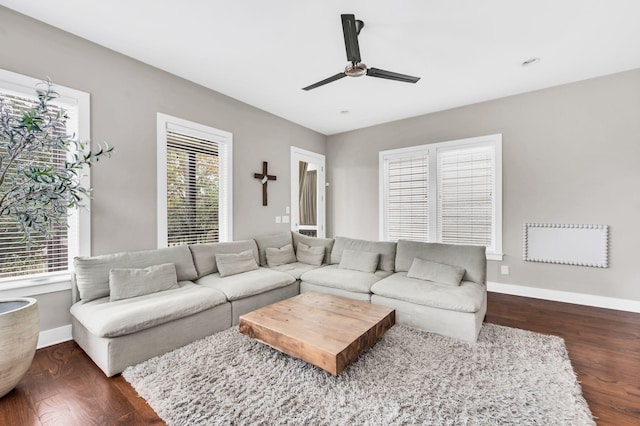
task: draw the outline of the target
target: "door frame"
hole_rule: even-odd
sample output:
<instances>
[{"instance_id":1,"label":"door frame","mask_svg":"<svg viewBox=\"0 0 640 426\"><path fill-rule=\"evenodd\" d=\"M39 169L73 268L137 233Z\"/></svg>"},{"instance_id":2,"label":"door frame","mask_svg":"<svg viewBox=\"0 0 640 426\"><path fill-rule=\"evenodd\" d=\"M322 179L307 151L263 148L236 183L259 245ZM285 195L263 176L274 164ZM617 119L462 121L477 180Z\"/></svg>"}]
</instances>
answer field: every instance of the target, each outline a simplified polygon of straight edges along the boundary
<instances>
[{"instance_id":1,"label":"door frame","mask_svg":"<svg viewBox=\"0 0 640 426\"><path fill-rule=\"evenodd\" d=\"M317 164L319 167L317 177L317 238L325 238L326 232L326 159L325 155L306 150L298 147L291 146L290 152L291 184L291 230L298 231L299 221L299 162L304 161L308 163Z\"/></svg>"}]
</instances>

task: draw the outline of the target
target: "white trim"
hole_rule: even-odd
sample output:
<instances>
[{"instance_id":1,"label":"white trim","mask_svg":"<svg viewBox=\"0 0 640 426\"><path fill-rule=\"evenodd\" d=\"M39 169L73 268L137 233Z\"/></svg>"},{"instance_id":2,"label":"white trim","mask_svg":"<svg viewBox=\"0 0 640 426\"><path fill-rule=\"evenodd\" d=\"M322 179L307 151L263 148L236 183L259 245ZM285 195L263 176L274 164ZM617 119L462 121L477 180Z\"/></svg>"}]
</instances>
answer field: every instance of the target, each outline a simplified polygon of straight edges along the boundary
<instances>
[{"instance_id":1,"label":"white trim","mask_svg":"<svg viewBox=\"0 0 640 426\"><path fill-rule=\"evenodd\" d=\"M65 272L53 274L36 279L17 279L13 281L9 281L2 284L0 288L0 298L26 297L62 291L71 290L71 282L69 278L69 272Z\"/></svg>"},{"instance_id":2,"label":"white trim","mask_svg":"<svg viewBox=\"0 0 640 426\"><path fill-rule=\"evenodd\" d=\"M609 309L640 313L640 301L601 296L581 293L570 292L526 286L493 282L487 282L487 290L493 292L540 299L582 305Z\"/></svg>"},{"instance_id":3,"label":"white trim","mask_svg":"<svg viewBox=\"0 0 640 426\"><path fill-rule=\"evenodd\" d=\"M317 237L322 238L326 237L326 159L325 155L292 146L290 148L290 168L291 172L290 191L290 197L291 203L290 208L291 222L291 230L295 231L299 230L298 222L299 214L299 200L297 195L299 190L299 161L303 161L315 164L319 166L317 176Z\"/></svg>"},{"instance_id":4,"label":"white trim","mask_svg":"<svg viewBox=\"0 0 640 426\"><path fill-rule=\"evenodd\" d=\"M219 199L222 206L219 218L220 242L233 241L233 133L158 112L157 117L157 244L159 248L167 247L167 183L166 166L167 162L166 143L166 130L170 129L202 139L213 140L225 146L226 161L219 163L219 172L227 182L226 188L220 188Z\"/></svg>"},{"instance_id":5,"label":"white trim","mask_svg":"<svg viewBox=\"0 0 640 426\"><path fill-rule=\"evenodd\" d=\"M40 332L37 345L37 349L39 349L50 346L60 343L72 340L72 325L68 324L63 326L52 329L46 330Z\"/></svg>"},{"instance_id":6,"label":"white trim","mask_svg":"<svg viewBox=\"0 0 640 426\"><path fill-rule=\"evenodd\" d=\"M430 199L437 200L437 182L435 178L437 171L437 151L455 149L465 145L478 146L493 146L495 150L495 186L498 196L494 197L495 235L495 246L492 251L487 250L487 259L503 261L502 244L502 187L502 134L492 134L483 136L433 143L395 149L379 151L379 239L384 240L385 219L384 214L384 208L385 202L384 193L385 160L394 157L402 157L408 154L422 151L426 151L429 158L429 189ZM429 241L438 242L437 229L437 202L431 202L429 208Z\"/></svg>"},{"instance_id":7,"label":"white trim","mask_svg":"<svg viewBox=\"0 0 640 426\"><path fill-rule=\"evenodd\" d=\"M77 253L70 253L68 267L68 272L25 276L14 279L3 279L0 283L0 294L7 297L20 295L25 296L65 290L70 289L69 274L73 269L73 256L91 256L91 215L90 211L91 201L90 197L83 197L82 203L84 207L72 211L69 215L68 223L77 223L76 229L71 228L70 236L77 233ZM75 141L88 144L91 136L90 122L90 94L82 91L53 83L53 88L59 97L51 101L52 104L63 106L69 113L69 122L75 125ZM20 95L35 96L38 86L42 84L43 80L0 69L0 84L2 88ZM90 168L85 165L79 178L82 186L86 188L91 188Z\"/></svg>"}]
</instances>

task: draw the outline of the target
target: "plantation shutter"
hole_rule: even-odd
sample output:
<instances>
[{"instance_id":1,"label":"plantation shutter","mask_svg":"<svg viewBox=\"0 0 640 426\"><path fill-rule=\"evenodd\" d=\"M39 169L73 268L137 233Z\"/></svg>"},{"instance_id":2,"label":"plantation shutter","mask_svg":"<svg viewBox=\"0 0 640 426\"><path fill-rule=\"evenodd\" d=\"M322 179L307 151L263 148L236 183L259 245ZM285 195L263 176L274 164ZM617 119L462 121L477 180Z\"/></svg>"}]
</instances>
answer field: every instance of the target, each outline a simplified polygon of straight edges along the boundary
<instances>
[{"instance_id":1,"label":"plantation shutter","mask_svg":"<svg viewBox=\"0 0 640 426\"><path fill-rule=\"evenodd\" d=\"M437 183L438 198L437 207L437 217L439 241L445 243L480 245L493 248L495 243L493 220L495 216L494 207L495 169L495 148L491 146L476 146L478 147L460 148L439 151L437 155L438 166Z\"/></svg>"},{"instance_id":2,"label":"plantation shutter","mask_svg":"<svg viewBox=\"0 0 640 426\"><path fill-rule=\"evenodd\" d=\"M396 241L400 239L420 241L428 241L429 233L429 157L427 151L411 153L407 156L389 157L384 160L383 195L384 202L383 213L383 236L386 241Z\"/></svg>"},{"instance_id":3,"label":"plantation shutter","mask_svg":"<svg viewBox=\"0 0 640 426\"><path fill-rule=\"evenodd\" d=\"M77 253L77 239L70 235L69 221L52 224L51 236L49 239L32 232L30 244L23 240L24 234L21 230L19 223L5 216L0 216L0 279L5 278L65 271L69 270L70 261ZM30 166L62 168L68 152L57 149L51 151L35 153L31 156L31 161L18 160L9 168L2 186L3 192L12 186L12 181L20 174L22 170ZM11 114L17 120L21 119L23 111L33 108L37 102L34 98L18 95L12 92L0 91L0 99L3 103L3 108ZM8 145L3 140L0 144L0 154L3 158L7 158ZM56 132L63 136L74 131L64 128L59 128ZM61 107L50 106L56 112L64 113ZM5 136L0 134L0 139ZM73 220L74 215L68 220Z\"/></svg>"},{"instance_id":4,"label":"plantation shutter","mask_svg":"<svg viewBox=\"0 0 640 426\"><path fill-rule=\"evenodd\" d=\"M221 160L226 154L226 145L217 142L215 136L174 125L169 123L166 133L167 153L167 234L169 246L194 243L215 242L220 241L220 194L227 182L221 182L220 173Z\"/></svg>"}]
</instances>

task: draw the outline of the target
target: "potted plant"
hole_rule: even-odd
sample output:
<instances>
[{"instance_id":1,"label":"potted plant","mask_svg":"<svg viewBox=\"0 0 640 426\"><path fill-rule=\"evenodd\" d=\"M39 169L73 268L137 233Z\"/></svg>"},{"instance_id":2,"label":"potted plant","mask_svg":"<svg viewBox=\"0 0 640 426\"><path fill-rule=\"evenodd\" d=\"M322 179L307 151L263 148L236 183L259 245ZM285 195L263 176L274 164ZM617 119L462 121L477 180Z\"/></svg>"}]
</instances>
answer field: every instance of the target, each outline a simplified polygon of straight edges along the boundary
<instances>
[{"instance_id":1,"label":"potted plant","mask_svg":"<svg viewBox=\"0 0 640 426\"><path fill-rule=\"evenodd\" d=\"M24 250L30 251L33 234L50 238L54 229L66 226L69 209L81 208L84 197L89 195L90 189L82 186L79 179L85 167L89 167L105 156L109 156L114 148L98 146L97 151L91 152L85 144L74 139L73 135L65 134L67 115L60 107L52 105L52 101L58 96L50 82L44 82L44 88L37 90L37 101L27 104L12 101L9 96L0 96L0 221L23 236ZM27 371L35 352L39 329L37 304L35 299L24 298L20 299L0 299L0 385L0 397L10 391ZM46 161L57 154L60 161Z\"/></svg>"}]
</instances>

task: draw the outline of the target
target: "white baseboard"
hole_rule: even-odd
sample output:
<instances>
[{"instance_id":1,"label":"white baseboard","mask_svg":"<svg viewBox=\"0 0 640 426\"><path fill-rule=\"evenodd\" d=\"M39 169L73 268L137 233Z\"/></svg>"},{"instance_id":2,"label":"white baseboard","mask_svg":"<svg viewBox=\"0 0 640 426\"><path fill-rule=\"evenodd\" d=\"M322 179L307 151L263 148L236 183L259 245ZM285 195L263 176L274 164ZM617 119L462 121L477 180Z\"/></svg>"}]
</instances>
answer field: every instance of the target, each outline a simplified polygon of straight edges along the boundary
<instances>
[{"instance_id":1,"label":"white baseboard","mask_svg":"<svg viewBox=\"0 0 640 426\"><path fill-rule=\"evenodd\" d=\"M524 286L511 284L492 282L487 282L487 290L493 292L513 295L534 298L553 301L583 305L609 309L640 313L640 301L615 298L588 294L571 292Z\"/></svg>"},{"instance_id":2,"label":"white baseboard","mask_svg":"<svg viewBox=\"0 0 640 426\"><path fill-rule=\"evenodd\" d=\"M48 330L40 331L37 346L38 349L45 347L50 346L67 341L72 340L72 328L71 324Z\"/></svg>"}]
</instances>

